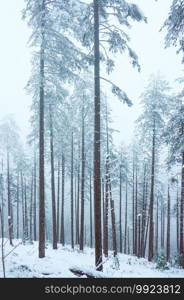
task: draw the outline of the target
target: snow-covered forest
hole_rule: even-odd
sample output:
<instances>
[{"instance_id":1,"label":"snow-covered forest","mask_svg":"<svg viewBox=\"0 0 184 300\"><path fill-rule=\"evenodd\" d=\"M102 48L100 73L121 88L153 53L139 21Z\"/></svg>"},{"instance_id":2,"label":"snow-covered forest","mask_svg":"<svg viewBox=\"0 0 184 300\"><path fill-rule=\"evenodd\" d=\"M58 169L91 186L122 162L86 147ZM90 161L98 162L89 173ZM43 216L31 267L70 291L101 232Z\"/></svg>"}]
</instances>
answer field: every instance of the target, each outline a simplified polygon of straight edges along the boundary
<instances>
[{"instance_id":1,"label":"snow-covered forest","mask_svg":"<svg viewBox=\"0 0 184 300\"><path fill-rule=\"evenodd\" d=\"M24 66L26 85L21 87L25 96L32 100L26 106L29 111L29 120L24 120L22 109L22 123L17 119L13 111L6 110L6 98L1 99L1 106L5 107L0 123L0 277L180 277L184 277L184 76L182 76L184 59L184 0L178 0L34 0L19 0L21 8L18 13L22 28L26 25L27 53L31 66L31 71ZM162 57L153 41L156 35L161 42L160 51L171 54L163 69ZM155 28L148 2L159 12L161 21ZM157 67L158 73L149 68L146 76L144 71L146 67L146 55ZM150 41L146 41L142 33L147 27L152 29L150 33ZM176 68L172 80L167 73L167 69ZM144 59L143 55L150 44L153 52L150 56L148 49ZM24 103L22 98L10 100L19 103ZM11 80L4 84L11 90ZM163 2L167 3L168 10L164 10ZM22 68L20 60L20 70L16 70L17 77ZM12 45L11 52L16 48L16 43ZM172 59L177 62L177 67L173 65ZM131 35L135 28L139 28L137 32ZM24 127L28 128L25 138ZM145 86L139 89L139 82ZM20 88L18 79L17 89Z\"/></svg>"}]
</instances>

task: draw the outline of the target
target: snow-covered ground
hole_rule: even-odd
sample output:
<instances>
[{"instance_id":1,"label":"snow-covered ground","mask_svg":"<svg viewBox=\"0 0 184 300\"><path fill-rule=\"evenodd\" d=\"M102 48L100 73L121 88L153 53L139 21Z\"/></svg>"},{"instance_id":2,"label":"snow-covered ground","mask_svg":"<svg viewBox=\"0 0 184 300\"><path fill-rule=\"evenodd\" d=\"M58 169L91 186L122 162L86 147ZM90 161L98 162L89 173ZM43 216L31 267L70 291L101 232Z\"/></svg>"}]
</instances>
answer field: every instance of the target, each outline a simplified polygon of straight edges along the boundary
<instances>
[{"instance_id":1,"label":"snow-covered ground","mask_svg":"<svg viewBox=\"0 0 184 300\"><path fill-rule=\"evenodd\" d=\"M46 253L46 257L41 259L38 258L38 242L31 245L29 244L24 245L20 244L11 254L7 256L5 263L6 267L6 277L16 278L25 277L31 278L35 277L52 278L58 277L62 278L77 277L69 270L72 268L78 268L82 270L96 274L94 266L94 250L85 247L84 253L80 253L77 249L73 251L69 246L63 247L59 245L57 250L53 250L51 244L47 245ZM156 264L150 263L145 259L141 259L128 255L119 254L119 271L114 268L113 258L104 259L104 271L102 277L117 277L121 278L126 277L144 277L148 278L161 277L180 277L184 278L184 270L174 267L172 267L168 270L163 271L156 269ZM5 249L5 256L13 248L6 242ZM0 277L3 277L2 265L0 260ZM14 245L18 245L21 241L14 240Z\"/></svg>"}]
</instances>

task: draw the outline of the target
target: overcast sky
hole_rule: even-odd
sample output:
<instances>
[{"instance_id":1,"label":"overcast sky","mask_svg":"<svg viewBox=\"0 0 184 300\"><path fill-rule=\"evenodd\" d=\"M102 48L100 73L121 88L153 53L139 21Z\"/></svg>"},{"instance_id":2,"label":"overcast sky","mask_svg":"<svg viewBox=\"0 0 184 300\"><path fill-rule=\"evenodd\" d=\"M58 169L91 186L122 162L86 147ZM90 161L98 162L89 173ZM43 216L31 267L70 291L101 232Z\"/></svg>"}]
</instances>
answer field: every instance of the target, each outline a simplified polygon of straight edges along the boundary
<instances>
[{"instance_id":1,"label":"overcast sky","mask_svg":"<svg viewBox=\"0 0 184 300\"><path fill-rule=\"evenodd\" d=\"M135 120L140 113L139 97L143 90L151 73L156 73L159 71L169 80L172 86L175 79L182 75L181 57L176 54L176 49L171 48L166 50L164 48L164 32L158 32L167 16L172 0L160 0L156 2L155 0L134 0L133 2L138 4L148 19L148 24L142 23L134 23L132 27L128 32L131 38L131 45L138 55L142 70L141 73L131 67L126 56L121 55L116 58L116 67L112 78L121 88L125 90L134 103L133 108L128 108L113 97L109 97L113 112L114 128L120 131L120 133L115 134L115 142L118 144L123 140L129 143L132 137ZM16 120L22 132L22 136L25 137L29 131L29 109L31 102L31 97L26 94L24 88L30 75L31 65L30 67L31 51L26 45L31 31L21 19L21 11L24 6L24 0L7 0L1 2L0 19L0 39L1 43L0 52L0 101L1 105L0 114L0 119L9 114L14 114Z\"/></svg>"}]
</instances>

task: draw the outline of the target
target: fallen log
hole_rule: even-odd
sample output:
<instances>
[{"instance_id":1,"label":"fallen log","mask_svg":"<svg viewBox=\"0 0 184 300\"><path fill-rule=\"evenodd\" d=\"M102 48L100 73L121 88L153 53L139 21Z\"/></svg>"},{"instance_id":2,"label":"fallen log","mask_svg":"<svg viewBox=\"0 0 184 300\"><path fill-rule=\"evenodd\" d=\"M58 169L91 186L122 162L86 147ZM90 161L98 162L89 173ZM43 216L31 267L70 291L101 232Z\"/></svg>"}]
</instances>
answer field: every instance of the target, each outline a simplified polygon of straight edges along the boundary
<instances>
[{"instance_id":1,"label":"fallen log","mask_svg":"<svg viewBox=\"0 0 184 300\"><path fill-rule=\"evenodd\" d=\"M83 270L77 267L73 267L69 269L72 273L79 277L86 276L88 278L101 278L106 277L103 274L103 273L97 271Z\"/></svg>"}]
</instances>

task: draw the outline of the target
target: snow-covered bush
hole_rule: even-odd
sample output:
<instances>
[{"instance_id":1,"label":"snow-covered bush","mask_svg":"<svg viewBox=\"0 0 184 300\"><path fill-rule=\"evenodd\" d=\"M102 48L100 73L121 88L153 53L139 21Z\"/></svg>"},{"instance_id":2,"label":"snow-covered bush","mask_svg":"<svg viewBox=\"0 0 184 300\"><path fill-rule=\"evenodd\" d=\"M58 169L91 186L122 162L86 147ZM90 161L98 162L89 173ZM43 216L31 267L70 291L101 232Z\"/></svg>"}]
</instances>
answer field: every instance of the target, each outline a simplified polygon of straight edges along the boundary
<instances>
[{"instance_id":1,"label":"snow-covered bush","mask_svg":"<svg viewBox=\"0 0 184 300\"><path fill-rule=\"evenodd\" d=\"M158 254L156 260L156 268L160 270L168 270L169 268L169 263L167 261L166 256L162 253L160 254Z\"/></svg>"}]
</instances>

